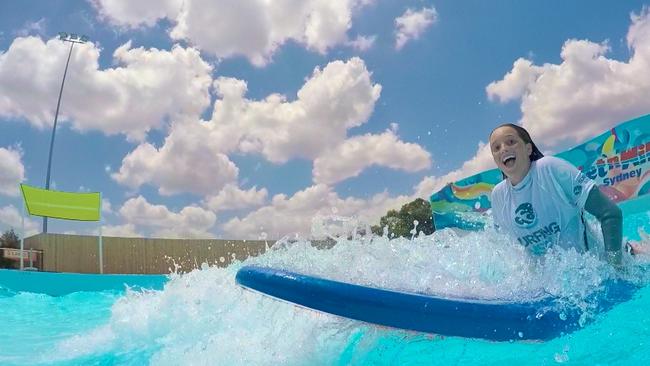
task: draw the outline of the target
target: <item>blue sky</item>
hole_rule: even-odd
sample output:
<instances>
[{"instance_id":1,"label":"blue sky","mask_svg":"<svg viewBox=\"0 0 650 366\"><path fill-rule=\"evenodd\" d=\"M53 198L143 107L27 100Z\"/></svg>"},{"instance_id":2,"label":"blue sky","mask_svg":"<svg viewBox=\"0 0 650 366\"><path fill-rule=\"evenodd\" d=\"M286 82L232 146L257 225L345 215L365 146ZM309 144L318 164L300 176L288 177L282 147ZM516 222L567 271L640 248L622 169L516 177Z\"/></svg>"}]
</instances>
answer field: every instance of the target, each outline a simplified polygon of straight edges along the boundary
<instances>
[{"instance_id":1,"label":"blue sky","mask_svg":"<svg viewBox=\"0 0 650 366\"><path fill-rule=\"evenodd\" d=\"M106 235L162 237L277 238L286 235L310 235L313 225L332 215L374 225L385 212L418 197L425 198L448 182L494 167L484 144L491 129L506 121L526 126L542 149L555 153L585 140L612 126L650 111L650 17L642 1L611 2L429 1L334 0L286 1L150 1L97 0L93 1L2 1L0 10L0 229L20 226L21 199L17 189L19 182L44 187L50 136L58 92L69 46L55 37L60 30L88 35L92 43L75 46L63 97L53 156L52 183L57 190L102 192L104 199L103 230ZM48 231L85 234L96 231L97 225L51 220ZM40 232L40 218L27 219L28 234Z\"/></svg>"}]
</instances>

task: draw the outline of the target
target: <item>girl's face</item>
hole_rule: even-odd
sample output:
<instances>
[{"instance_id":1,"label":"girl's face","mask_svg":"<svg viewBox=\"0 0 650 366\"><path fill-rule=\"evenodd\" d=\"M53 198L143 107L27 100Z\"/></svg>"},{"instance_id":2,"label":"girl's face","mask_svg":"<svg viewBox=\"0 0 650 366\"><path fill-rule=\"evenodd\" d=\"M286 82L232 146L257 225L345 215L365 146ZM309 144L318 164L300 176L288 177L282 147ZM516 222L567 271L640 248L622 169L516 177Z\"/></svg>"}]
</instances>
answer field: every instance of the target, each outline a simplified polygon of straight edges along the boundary
<instances>
[{"instance_id":1,"label":"girl's face","mask_svg":"<svg viewBox=\"0 0 650 366\"><path fill-rule=\"evenodd\" d=\"M530 167L530 155L532 152L532 144L526 142L517 134L516 130L508 126L500 127L493 131L490 137L490 146L493 158L499 169L511 180L513 184L517 184L527 173Z\"/></svg>"}]
</instances>

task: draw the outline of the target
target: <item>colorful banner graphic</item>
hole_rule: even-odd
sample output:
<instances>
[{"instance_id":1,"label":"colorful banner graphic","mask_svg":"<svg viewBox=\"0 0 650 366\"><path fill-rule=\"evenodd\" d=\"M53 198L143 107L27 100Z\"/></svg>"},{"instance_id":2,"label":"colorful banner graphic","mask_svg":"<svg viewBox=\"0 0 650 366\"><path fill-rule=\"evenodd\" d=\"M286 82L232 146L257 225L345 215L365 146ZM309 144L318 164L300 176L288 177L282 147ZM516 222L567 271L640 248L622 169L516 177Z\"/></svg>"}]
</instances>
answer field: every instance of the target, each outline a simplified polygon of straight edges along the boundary
<instances>
[{"instance_id":1,"label":"colorful banner graphic","mask_svg":"<svg viewBox=\"0 0 650 366\"><path fill-rule=\"evenodd\" d=\"M650 114L623 123L584 143L569 150L556 155L574 164L588 177L594 180L603 193L616 202L621 202L650 194ZM474 229L483 227L485 221L483 213L491 207L490 196L493 187L503 179L499 169L492 169L450 184L430 197L433 214L437 228L454 227L465 229Z\"/></svg>"}]
</instances>

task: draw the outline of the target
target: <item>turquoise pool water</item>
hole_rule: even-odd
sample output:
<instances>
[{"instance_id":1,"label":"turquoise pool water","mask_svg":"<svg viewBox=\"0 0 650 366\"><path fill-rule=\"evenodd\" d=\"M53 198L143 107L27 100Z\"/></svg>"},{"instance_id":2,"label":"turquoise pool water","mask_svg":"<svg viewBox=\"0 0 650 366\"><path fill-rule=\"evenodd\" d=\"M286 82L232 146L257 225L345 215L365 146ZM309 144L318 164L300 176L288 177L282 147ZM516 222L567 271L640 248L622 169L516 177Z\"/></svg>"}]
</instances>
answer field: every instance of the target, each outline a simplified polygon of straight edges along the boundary
<instances>
[{"instance_id":1,"label":"turquoise pool water","mask_svg":"<svg viewBox=\"0 0 650 366\"><path fill-rule=\"evenodd\" d=\"M305 241L284 241L262 256L226 268L206 267L171 279L162 291L82 292L56 297L0 289L0 365L42 364L47 365L454 365L478 364L483 365L639 365L650 364L650 286L643 287L633 299L604 314L596 315L594 321L577 332L543 343L510 342L498 343L479 340L433 336L378 327L307 310L238 288L234 282L235 272L244 264L262 264L360 284L410 291L502 299L523 297L545 291L575 301L614 273L596 258L571 252L549 253L542 265L534 266L521 248L491 232L465 234L442 229L431 236L402 240L363 237L339 240L333 248L325 250L315 248ZM650 232L650 217L647 212L625 216L625 236L650 243L645 233ZM629 259L627 276L643 284L650 282L647 268L650 257Z\"/></svg>"}]
</instances>

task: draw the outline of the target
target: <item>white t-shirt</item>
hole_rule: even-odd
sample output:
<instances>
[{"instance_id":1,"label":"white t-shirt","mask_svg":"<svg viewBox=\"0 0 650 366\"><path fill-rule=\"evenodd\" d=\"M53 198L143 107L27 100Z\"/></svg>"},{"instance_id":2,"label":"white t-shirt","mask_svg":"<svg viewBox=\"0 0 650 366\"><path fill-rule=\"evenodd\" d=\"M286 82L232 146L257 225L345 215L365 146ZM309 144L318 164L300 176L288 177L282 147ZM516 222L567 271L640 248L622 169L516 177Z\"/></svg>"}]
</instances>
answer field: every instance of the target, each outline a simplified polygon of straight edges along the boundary
<instances>
[{"instance_id":1,"label":"white t-shirt","mask_svg":"<svg viewBox=\"0 0 650 366\"><path fill-rule=\"evenodd\" d=\"M583 217L583 210L588 196L595 183L567 161L554 157L544 157L532 163L528 173L520 183L514 186L506 179L496 185L492 192L491 201L494 222L497 229L515 236L519 243L527 247L532 254L541 255L551 246L556 245L566 249L574 247L579 253L590 249Z\"/></svg>"}]
</instances>

